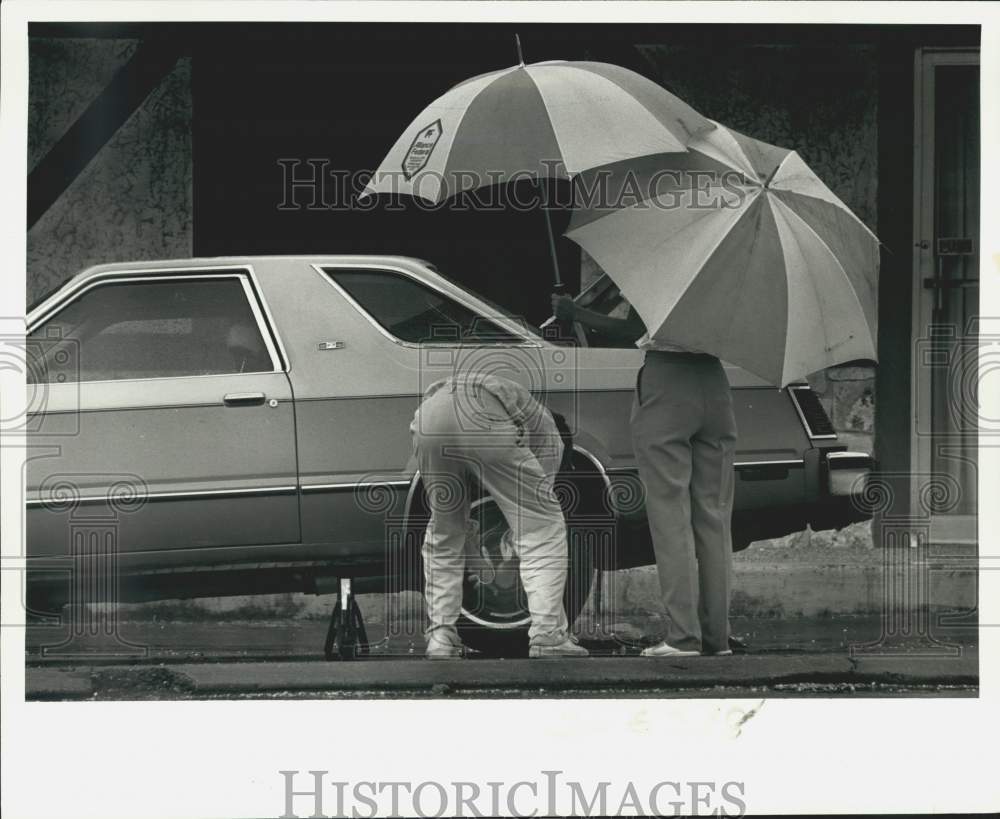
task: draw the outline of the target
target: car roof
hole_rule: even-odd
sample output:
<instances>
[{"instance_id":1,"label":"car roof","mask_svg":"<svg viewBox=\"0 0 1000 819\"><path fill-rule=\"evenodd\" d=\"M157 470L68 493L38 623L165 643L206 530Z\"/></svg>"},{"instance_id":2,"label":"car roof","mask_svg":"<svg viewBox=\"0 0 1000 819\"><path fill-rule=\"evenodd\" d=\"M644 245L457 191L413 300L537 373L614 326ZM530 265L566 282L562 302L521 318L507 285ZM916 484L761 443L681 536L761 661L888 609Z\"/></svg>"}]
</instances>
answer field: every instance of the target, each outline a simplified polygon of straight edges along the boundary
<instances>
[{"instance_id":1,"label":"car roof","mask_svg":"<svg viewBox=\"0 0 1000 819\"><path fill-rule=\"evenodd\" d=\"M307 265L336 264L382 264L403 267L448 284L454 285L436 273L433 264L419 258L395 255L363 254L277 254L273 255L257 255L200 257L112 262L91 266L74 275L33 302L28 309L29 317L52 302L60 301L64 293L76 289L81 283L100 276L117 273L162 271L182 275L186 272L197 272L209 267L214 268L243 267L266 263L270 264L283 261L292 261Z\"/></svg>"},{"instance_id":2,"label":"car roof","mask_svg":"<svg viewBox=\"0 0 1000 819\"><path fill-rule=\"evenodd\" d=\"M389 254L289 254L259 255L231 255L210 257L125 261L101 264L89 267L72 277L69 281L102 273L129 270L152 270L169 268L181 271L192 268L236 266L242 266L265 262L295 261L309 264L340 263L358 261L412 264L426 266L431 264L419 258Z\"/></svg>"}]
</instances>

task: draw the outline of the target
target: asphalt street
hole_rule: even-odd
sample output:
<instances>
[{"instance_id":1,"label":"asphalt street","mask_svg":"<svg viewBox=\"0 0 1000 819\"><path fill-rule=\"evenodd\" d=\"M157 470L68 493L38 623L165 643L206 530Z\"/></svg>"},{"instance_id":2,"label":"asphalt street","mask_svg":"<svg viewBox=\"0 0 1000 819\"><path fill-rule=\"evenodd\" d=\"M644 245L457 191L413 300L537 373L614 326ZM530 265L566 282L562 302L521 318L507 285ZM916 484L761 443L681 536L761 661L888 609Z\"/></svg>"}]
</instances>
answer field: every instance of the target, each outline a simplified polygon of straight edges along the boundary
<instances>
[{"instance_id":1,"label":"asphalt street","mask_svg":"<svg viewBox=\"0 0 1000 819\"><path fill-rule=\"evenodd\" d=\"M388 698L393 697L735 697L753 695L780 696L976 696L978 689L978 656L974 626L930 619L934 627L927 636L911 634L904 640L886 634L877 615L810 618L735 618L735 632L746 640L747 651L730 657L701 657L652 660L638 656L647 623L620 624L618 633L587 633L582 640L594 656L581 659L535 660L474 655L460 661L429 662L422 657L423 641L418 628L402 634L373 634L370 654L353 661L325 661L321 653L327 623L320 620L220 622L128 622L118 624L118 637L73 636L66 627L34 625L28 629L26 695L30 699Z\"/></svg>"}]
</instances>

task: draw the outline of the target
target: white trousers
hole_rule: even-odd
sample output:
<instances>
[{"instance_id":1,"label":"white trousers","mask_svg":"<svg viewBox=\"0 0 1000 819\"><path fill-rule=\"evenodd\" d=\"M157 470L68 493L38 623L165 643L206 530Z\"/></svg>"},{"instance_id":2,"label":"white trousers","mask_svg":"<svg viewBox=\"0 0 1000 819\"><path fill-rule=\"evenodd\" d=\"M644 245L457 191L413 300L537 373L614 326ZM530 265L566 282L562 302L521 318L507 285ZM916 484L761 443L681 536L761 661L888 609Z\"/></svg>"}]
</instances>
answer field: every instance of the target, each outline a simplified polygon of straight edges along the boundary
<instances>
[{"instance_id":1,"label":"white trousers","mask_svg":"<svg viewBox=\"0 0 1000 819\"><path fill-rule=\"evenodd\" d=\"M427 631L458 645L456 625L461 609L466 552L466 534L470 527L470 478L478 482L496 502L511 529L511 541L517 555L531 619L529 638L533 645L557 644L566 638L568 625L563 603L567 566L567 535L562 511L552 489L558 458L543 466L526 443L526 434L511 419L498 400L486 392L479 392L473 402L461 390L442 389L430 396L418 408L411 429L416 460L426 488L431 514L422 549L425 572L425 599L430 624Z\"/></svg>"}]
</instances>

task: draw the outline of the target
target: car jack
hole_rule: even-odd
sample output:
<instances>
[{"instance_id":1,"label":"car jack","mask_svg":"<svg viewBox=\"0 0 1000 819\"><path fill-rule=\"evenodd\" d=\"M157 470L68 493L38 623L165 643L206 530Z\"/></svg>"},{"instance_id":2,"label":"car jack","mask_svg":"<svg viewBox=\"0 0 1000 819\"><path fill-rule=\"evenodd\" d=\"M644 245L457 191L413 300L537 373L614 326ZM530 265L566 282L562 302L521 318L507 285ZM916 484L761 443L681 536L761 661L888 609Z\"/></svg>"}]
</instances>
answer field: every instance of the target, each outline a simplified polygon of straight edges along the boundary
<instances>
[{"instance_id":1,"label":"car jack","mask_svg":"<svg viewBox=\"0 0 1000 819\"><path fill-rule=\"evenodd\" d=\"M350 660L369 654L369 646L361 612L352 590L350 578L340 578L340 589L338 599L333 610L324 645L324 655L327 660L338 658L342 660Z\"/></svg>"}]
</instances>

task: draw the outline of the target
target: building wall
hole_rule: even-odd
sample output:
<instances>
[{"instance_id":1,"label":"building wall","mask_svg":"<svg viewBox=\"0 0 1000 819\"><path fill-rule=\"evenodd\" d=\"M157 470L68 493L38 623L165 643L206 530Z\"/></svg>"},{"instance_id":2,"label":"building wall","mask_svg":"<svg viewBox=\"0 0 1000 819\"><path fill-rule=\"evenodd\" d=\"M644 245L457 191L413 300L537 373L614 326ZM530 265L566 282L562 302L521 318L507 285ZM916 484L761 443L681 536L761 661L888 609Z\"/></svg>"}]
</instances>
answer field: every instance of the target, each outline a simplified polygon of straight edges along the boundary
<instances>
[{"instance_id":1,"label":"building wall","mask_svg":"<svg viewBox=\"0 0 1000 819\"><path fill-rule=\"evenodd\" d=\"M795 149L843 201L877 233L878 133L878 64L875 44L839 44L835 46L754 44L716 49L708 60L703 44L639 45L647 72L704 114L755 137ZM174 69L28 233L27 296L29 303L90 264L133 259L184 257L193 255L192 128L191 60L183 57ZM29 170L38 162L136 50L136 39L30 38ZM852 447L873 451L874 380L871 368L842 366L809 378L839 431ZM597 273L592 263L584 258L582 279Z\"/></svg>"},{"instance_id":2,"label":"building wall","mask_svg":"<svg viewBox=\"0 0 1000 819\"><path fill-rule=\"evenodd\" d=\"M184 57L98 153L45 214L27 232L27 300L29 304L87 266L103 262L191 256L192 229L191 60ZM31 171L135 52L137 40L31 37L29 48L29 105L28 166Z\"/></svg>"}]
</instances>

